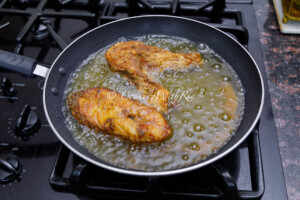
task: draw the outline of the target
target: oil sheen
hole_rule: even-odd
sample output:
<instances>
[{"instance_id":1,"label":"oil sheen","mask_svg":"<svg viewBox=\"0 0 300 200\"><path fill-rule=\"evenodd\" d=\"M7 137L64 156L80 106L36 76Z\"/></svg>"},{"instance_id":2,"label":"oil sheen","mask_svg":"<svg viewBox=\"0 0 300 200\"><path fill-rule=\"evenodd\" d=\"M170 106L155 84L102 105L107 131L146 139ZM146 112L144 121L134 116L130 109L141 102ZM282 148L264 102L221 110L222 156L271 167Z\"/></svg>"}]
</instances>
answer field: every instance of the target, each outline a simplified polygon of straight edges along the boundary
<instances>
[{"instance_id":1,"label":"oil sheen","mask_svg":"<svg viewBox=\"0 0 300 200\"><path fill-rule=\"evenodd\" d=\"M65 122L76 140L93 154L105 162L124 168L145 171L161 171L182 168L202 161L220 149L234 134L243 116L244 104L244 90L238 77L230 65L205 44L193 42L183 38L153 35L136 38L122 38L115 42L134 40L139 40L149 45L156 46L174 52L186 53L197 52L201 54L203 61L203 65L180 71L168 69L156 76L156 80L171 92L169 99L171 109L164 115L172 129L172 137L162 142L150 144L133 144L129 141L101 132L96 132L78 123L73 117L64 103L62 110L65 115ZM141 98L141 93L125 78L116 73L110 71L105 58L105 53L109 46L95 53L85 60L70 77L65 92L65 98L73 92L93 87L102 87L111 89L130 98L137 99L143 103L147 104L146 100ZM233 106L237 109L229 112L227 107ZM231 87L233 92L228 91Z\"/></svg>"}]
</instances>

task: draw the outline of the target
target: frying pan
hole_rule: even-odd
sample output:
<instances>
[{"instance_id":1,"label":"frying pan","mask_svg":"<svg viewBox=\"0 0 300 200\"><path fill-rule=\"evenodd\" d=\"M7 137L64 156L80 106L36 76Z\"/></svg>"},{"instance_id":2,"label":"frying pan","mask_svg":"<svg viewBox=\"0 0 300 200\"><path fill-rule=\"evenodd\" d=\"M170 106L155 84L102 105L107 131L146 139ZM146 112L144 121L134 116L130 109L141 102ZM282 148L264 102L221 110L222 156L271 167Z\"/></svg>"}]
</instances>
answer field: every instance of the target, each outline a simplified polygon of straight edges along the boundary
<instances>
[{"instance_id":1,"label":"frying pan","mask_svg":"<svg viewBox=\"0 0 300 200\"><path fill-rule=\"evenodd\" d=\"M180 17L155 15L157 16L141 16L128 18L109 23L98 27L86 33L77 39L61 52L52 65L50 70L38 64L38 62L29 58L2 51L0 53L0 66L4 69L20 73L27 76L39 75L46 78L43 94L43 100L44 110L48 121L53 131L63 144L80 157L100 167L117 172L134 175L149 176L158 176L175 174L185 172L205 166L219 159L228 154L247 138L258 121L262 108L264 97L263 81L260 70L251 56L243 47L231 37L217 29L204 23L193 20ZM73 137L64 122L64 116L62 111L63 95L69 77L82 62L90 55L102 48L111 44L121 37L129 38L143 36L146 35L165 35L186 38L194 42L201 42L206 44L229 63L234 69L241 81L245 91L245 107L243 118L234 136L222 147L218 151L207 158L194 164L182 168L166 171L148 172L121 168L110 164L96 157L77 142Z\"/></svg>"}]
</instances>

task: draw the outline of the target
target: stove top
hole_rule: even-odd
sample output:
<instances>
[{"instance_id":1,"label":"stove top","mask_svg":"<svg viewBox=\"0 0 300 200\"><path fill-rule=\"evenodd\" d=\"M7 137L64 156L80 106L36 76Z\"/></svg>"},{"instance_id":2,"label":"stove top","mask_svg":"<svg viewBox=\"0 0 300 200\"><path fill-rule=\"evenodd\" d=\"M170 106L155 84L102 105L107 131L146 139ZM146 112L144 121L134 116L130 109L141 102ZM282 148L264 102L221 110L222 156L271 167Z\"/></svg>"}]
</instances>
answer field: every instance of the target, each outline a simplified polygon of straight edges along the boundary
<instances>
[{"instance_id":1,"label":"stove top","mask_svg":"<svg viewBox=\"0 0 300 200\"><path fill-rule=\"evenodd\" d=\"M269 93L265 97L265 103L260 120L248 139L229 155L212 165L187 173L165 177L139 177L117 174L91 165L79 158L62 145L52 132L44 114L42 102L42 94L44 79L38 77L33 79L24 77L10 72L0 71L1 86L0 91L0 185L1 199L96 199L100 197L111 198L145 199L149 198L164 199L277 199L283 200L287 198ZM247 48L256 61L261 70L265 83L265 91L269 91L267 84L255 15L251 0L215 0L211 1L203 0L167 0L153 1L139 0L89 1L79 0L33 1L1 0L0 5L0 49L21 54L36 59L49 67L66 45L85 32L97 26L111 21L129 16L152 14L163 14L183 16L209 23L231 35ZM24 126L24 118L31 123ZM1 159L11 164L7 166Z\"/></svg>"}]
</instances>

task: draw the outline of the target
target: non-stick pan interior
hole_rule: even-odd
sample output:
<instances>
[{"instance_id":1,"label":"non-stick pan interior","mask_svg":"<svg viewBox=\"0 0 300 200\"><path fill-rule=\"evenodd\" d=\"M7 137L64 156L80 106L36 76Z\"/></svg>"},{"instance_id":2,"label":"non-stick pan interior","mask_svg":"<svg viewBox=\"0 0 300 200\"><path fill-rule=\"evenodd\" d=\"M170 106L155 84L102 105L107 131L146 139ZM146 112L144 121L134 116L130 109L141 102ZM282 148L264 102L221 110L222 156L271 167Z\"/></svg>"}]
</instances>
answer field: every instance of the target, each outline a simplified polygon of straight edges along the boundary
<instances>
[{"instance_id":1,"label":"non-stick pan interior","mask_svg":"<svg viewBox=\"0 0 300 200\"><path fill-rule=\"evenodd\" d=\"M114 22L95 29L82 36L66 48L54 63L47 79L44 94L44 101L45 111L50 124L61 141L73 151L82 157L97 165L121 172L134 174L137 171L129 170L121 170L116 167L111 168L111 166L93 155L75 141L71 133L67 128L64 122L64 116L61 110L64 90L68 79L70 75L90 54L94 53L100 49L111 44L121 37L129 38L147 35L164 35L182 37L197 42L202 42L206 44L229 63L233 67L240 79L245 90L245 110L243 118L235 136L224 146L216 153L211 156L207 159L202 161L195 166L188 167L182 170L163 172L165 173L137 173L140 175L157 175L170 174L184 171L205 165L211 162L227 153L244 139L257 120L261 108L263 93L261 78L257 67L249 54L237 43L233 39L221 32L211 27L204 24L182 18L166 16L148 16L146 17L137 17Z\"/></svg>"}]
</instances>

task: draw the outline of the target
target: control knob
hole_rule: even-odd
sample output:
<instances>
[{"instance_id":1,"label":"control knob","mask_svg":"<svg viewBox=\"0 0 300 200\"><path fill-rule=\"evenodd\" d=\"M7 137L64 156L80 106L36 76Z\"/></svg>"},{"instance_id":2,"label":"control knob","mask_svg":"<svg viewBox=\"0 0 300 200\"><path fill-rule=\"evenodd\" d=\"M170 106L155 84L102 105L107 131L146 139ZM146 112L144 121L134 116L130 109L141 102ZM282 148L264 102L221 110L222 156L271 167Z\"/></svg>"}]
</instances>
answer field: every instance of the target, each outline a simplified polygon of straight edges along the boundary
<instances>
[{"instance_id":1,"label":"control knob","mask_svg":"<svg viewBox=\"0 0 300 200\"><path fill-rule=\"evenodd\" d=\"M15 155L11 154L0 154L0 183L5 184L5 183L9 183L18 178L22 167L18 159Z\"/></svg>"},{"instance_id":2,"label":"control knob","mask_svg":"<svg viewBox=\"0 0 300 200\"><path fill-rule=\"evenodd\" d=\"M1 85L2 91L5 96L12 96L16 93L16 89L14 85L12 83L8 78L4 77L1 83Z\"/></svg>"},{"instance_id":3,"label":"control knob","mask_svg":"<svg viewBox=\"0 0 300 200\"><path fill-rule=\"evenodd\" d=\"M30 105L26 104L28 105L25 105L18 118L15 124L14 129L15 133L20 136L23 137L29 136L34 134L34 133L38 132L39 129L41 124L39 119L35 111L32 110Z\"/></svg>"}]
</instances>

